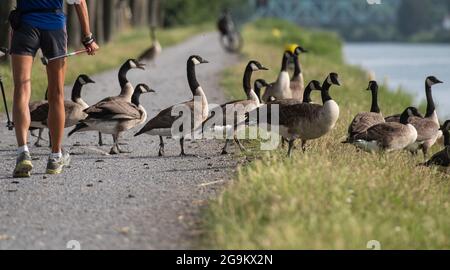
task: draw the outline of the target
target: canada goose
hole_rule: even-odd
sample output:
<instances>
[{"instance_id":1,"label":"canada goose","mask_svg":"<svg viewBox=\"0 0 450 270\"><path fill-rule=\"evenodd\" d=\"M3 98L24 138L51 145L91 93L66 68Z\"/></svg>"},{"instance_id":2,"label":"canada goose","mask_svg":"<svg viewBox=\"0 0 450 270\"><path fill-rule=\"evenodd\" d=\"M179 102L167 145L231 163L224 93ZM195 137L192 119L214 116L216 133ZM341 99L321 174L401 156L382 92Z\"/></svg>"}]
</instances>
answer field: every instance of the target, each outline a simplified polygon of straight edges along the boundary
<instances>
[{"instance_id":1,"label":"canada goose","mask_svg":"<svg viewBox=\"0 0 450 270\"><path fill-rule=\"evenodd\" d=\"M146 134L155 136L159 136L160 140L159 156L164 156L164 142L163 137L169 137L173 136L172 129L173 124L183 116L173 116L172 111L177 108L188 108L191 113L191 128L194 130L200 127L203 122L208 118L209 110L208 101L203 89L198 82L196 76L195 66L201 64L210 63L197 55L189 56L187 63L187 76L189 85L193 95L193 99L189 101L172 106L162 111L154 118L147 123L135 136ZM186 156L184 149L184 138L190 130L182 127L184 133L180 137L181 156Z\"/></svg>"},{"instance_id":2,"label":"canada goose","mask_svg":"<svg viewBox=\"0 0 450 270\"><path fill-rule=\"evenodd\" d=\"M323 105L303 103L299 103L293 104L288 101L280 101L279 103L267 104L257 111L267 113L266 121L271 125L271 112L273 106L278 106L279 116L280 135L284 138L289 141L289 146L288 155L291 156L295 140L300 139L303 141L303 151L305 151L307 141L317 139L325 135L334 128L339 117L339 106L330 96L329 91L332 85L340 86L338 74L331 72L324 82L321 89ZM247 115L247 124L250 120L248 118L251 113ZM311 87L315 84L310 83Z\"/></svg>"},{"instance_id":3,"label":"canada goose","mask_svg":"<svg viewBox=\"0 0 450 270\"><path fill-rule=\"evenodd\" d=\"M292 94L292 98L295 99L299 100L303 100L305 87L304 79L301 66L299 59L300 54L303 53L307 53L307 50L306 50L300 46L298 46L294 51L293 58L295 67L293 76L290 83L290 87Z\"/></svg>"},{"instance_id":4,"label":"canada goose","mask_svg":"<svg viewBox=\"0 0 450 270\"><path fill-rule=\"evenodd\" d=\"M154 62L156 58L160 53L161 55L162 49L161 45L159 42L156 37L156 31L155 27L152 26L151 29L151 37L152 43L150 48L143 52L141 56L139 56L138 61L149 61Z\"/></svg>"},{"instance_id":5,"label":"canada goose","mask_svg":"<svg viewBox=\"0 0 450 270\"><path fill-rule=\"evenodd\" d=\"M430 76L426 78L425 85L425 89L427 101L427 111L425 117L420 114L420 112L418 117L423 118L432 118L435 122L439 124L438 116L437 115L434 101L432 93L432 87L433 85L443 83L434 76ZM400 120L400 115L394 115L386 118L386 122L399 122Z\"/></svg>"},{"instance_id":6,"label":"canada goose","mask_svg":"<svg viewBox=\"0 0 450 270\"><path fill-rule=\"evenodd\" d=\"M119 70L118 74L118 78L121 90L120 94L118 96L110 97L105 98L96 104L94 106L104 102L115 101L122 101L131 102L132 97L135 89L134 89L132 84L129 81L127 77L128 72L132 69L138 69L145 70L145 65L134 59L127 59L124 63ZM98 145L103 146L102 134L99 131L99 140Z\"/></svg>"},{"instance_id":7,"label":"canada goose","mask_svg":"<svg viewBox=\"0 0 450 270\"><path fill-rule=\"evenodd\" d=\"M347 140L343 143L352 143L356 135L362 133L366 132L369 128L373 126L381 123L385 123L385 120L380 110L378 103L378 85L376 81L370 81L367 90L372 92L372 104L370 112L365 112L357 114L349 127Z\"/></svg>"},{"instance_id":8,"label":"canada goose","mask_svg":"<svg viewBox=\"0 0 450 270\"><path fill-rule=\"evenodd\" d=\"M252 111L257 108L261 105L258 95L252 87L251 84L251 79L254 72L264 70L269 70L257 61L250 61L247 66L244 73L243 82L243 88L247 97L247 100L240 100L226 103L221 106L223 118L222 118L220 123L213 122L215 123L217 128L217 124L222 126L226 130L232 129L232 126L227 126L227 118L230 117L230 113L240 116L244 117L246 113ZM224 155L228 154L227 149L228 145L231 140L227 138L221 154ZM234 136L234 140L242 151L246 150L235 134ZM213 111L213 115L202 124L203 128L210 120L215 120L215 115ZM233 119L237 122L241 122L243 120Z\"/></svg>"},{"instance_id":9,"label":"canada goose","mask_svg":"<svg viewBox=\"0 0 450 270\"><path fill-rule=\"evenodd\" d=\"M271 96L276 99L288 99L292 98L292 93L290 87L290 77L288 71L289 61L292 59L293 55L290 51L285 51L283 55L281 71L277 80L277 81L271 84L267 87L265 92L263 96L263 101L266 102L270 101Z\"/></svg>"},{"instance_id":10,"label":"canada goose","mask_svg":"<svg viewBox=\"0 0 450 270\"><path fill-rule=\"evenodd\" d=\"M82 88L86 85L92 83L96 83L88 76L83 74L78 77L73 86L72 91L71 100L64 101L65 111L65 129L76 125L80 121L86 118L87 116L83 111L89 107L81 97ZM37 102L30 104L31 123L30 128L33 129L40 129L39 136L41 137L42 133L41 130L47 128L47 122L49 110L49 105L47 101L43 101L41 102ZM37 141L38 147L39 145Z\"/></svg>"},{"instance_id":11,"label":"canada goose","mask_svg":"<svg viewBox=\"0 0 450 270\"><path fill-rule=\"evenodd\" d=\"M299 99L291 99L275 100L277 99L270 97L271 101L267 103L270 104L277 104L286 106L288 105L292 105L304 103L310 104L312 103L311 96L312 91L316 90L320 91L322 90L322 86L319 81L315 80L312 80L304 90L303 96L303 100ZM284 149L285 145L285 144L289 142L286 138L282 137L282 146Z\"/></svg>"},{"instance_id":12,"label":"canada goose","mask_svg":"<svg viewBox=\"0 0 450 270\"><path fill-rule=\"evenodd\" d=\"M444 143L444 149L441 151L437 153L428 161L423 165L430 167L431 166L436 166L449 167L450 165L450 131L449 133L450 125L450 120L447 120L441 128L442 133L443 131Z\"/></svg>"},{"instance_id":13,"label":"canada goose","mask_svg":"<svg viewBox=\"0 0 450 270\"><path fill-rule=\"evenodd\" d=\"M409 107L402 113L400 123L394 122L381 123L371 127L367 131L355 135L353 144L357 147L367 152L389 152L401 150L416 142L418 134L414 126L409 123L409 118L419 115L417 109L413 107Z\"/></svg>"},{"instance_id":14,"label":"canada goose","mask_svg":"<svg viewBox=\"0 0 450 270\"><path fill-rule=\"evenodd\" d=\"M145 84L139 84L135 89L131 103L124 100L116 100L101 102L83 111L89 116L83 120L69 133L69 137L75 133L79 132L95 130L107 134L113 134L114 144L111 149L110 154L128 153L121 150L119 146L120 134L145 122L147 118L147 113L144 107L140 103L140 98L141 94L155 92Z\"/></svg>"}]
</instances>

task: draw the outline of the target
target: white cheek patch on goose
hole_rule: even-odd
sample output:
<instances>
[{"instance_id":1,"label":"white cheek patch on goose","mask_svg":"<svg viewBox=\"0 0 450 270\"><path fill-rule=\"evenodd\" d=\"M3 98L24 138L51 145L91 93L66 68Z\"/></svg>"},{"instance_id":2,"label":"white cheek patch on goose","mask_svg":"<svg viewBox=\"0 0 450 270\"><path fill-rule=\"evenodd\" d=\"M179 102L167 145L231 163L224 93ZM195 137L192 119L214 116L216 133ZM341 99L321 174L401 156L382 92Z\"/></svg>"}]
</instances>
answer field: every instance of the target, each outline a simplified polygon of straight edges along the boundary
<instances>
[{"instance_id":1,"label":"white cheek patch on goose","mask_svg":"<svg viewBox=\"0 0 450 270\"><path fill-rule=\"evenodd\" d=\"M192 61L194 64L195 65L199 65L200 63L200 62L197 58L193 58Z\"/></svg>"},{"instance_id":2,"label":"white cheek patch on goose","mask_svg":"<svg viewBox=\"0 0 450 270\"><path fill-rule=\"evenodd\" d=\"M433 84L433 83L430 79L426 79L428 80L426 81L428 86L432 86Z\"/></svg>"},{"instance_id":3,"label":"white cheek patch on goose","mask_svg":"<svg viewBox=\"0 0 450 270\"><path fill-rule=\"evenodd\" d=\"M130 61L130 66L133 68L137 68L137 66L135 62L134 61Z\"/></svg>"},{"instance_id":4,"label":"white cheek patch on goose","mask_svg":"<svg viewBox=\"0 0 450 270\"><path fill-rule=\"evenodd\" d=\"M251 67L253 71L257 71L260 69L256 66L257 65L253 63L252 62Z\"/></svg>"},{"instance_id":5,"label":"white cheek patch on goose","mask_svg":"<svg viewBox=\"0 0 450 270\"><path fill-rule=\"evenodd\" d=\"M330 76L328 76L327 80L328 84L332 85L333 84L332 80Z\"/></svg>"},{"instance_id":6,"label":"white cheek patch on goose","mask_svg":"<svg viewBox=\"0 0 450 270\"><path fill-rule=\"evenodd\" d=\"M79 78L80 85L81 84L83 85L86 84L86 82L83 78Z\"/></svg>"}]
</instances>

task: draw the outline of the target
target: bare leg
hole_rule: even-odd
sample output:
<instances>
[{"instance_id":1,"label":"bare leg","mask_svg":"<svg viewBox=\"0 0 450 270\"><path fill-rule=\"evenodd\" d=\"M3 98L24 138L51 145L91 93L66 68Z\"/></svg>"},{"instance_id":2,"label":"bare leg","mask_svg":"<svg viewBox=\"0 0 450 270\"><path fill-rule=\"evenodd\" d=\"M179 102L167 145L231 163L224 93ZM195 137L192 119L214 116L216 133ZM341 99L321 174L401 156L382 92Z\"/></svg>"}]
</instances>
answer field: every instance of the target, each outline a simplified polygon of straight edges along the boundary
<instances>
[{"instance_id":1,"label":"bare leg","mask_svg":"<svg viewBox=\"0 0 450 270\"><path fill-rule=\"evenodd\" d=\"M165 149L164 141L162 136L160 136L160 143L159 154L157 154L161 157L165 155L165 151L164 147Z\"/></svg>"},{"instance_id":2,"label":"bare leg","mask_svg":"<svg viewBox=\"0 0 450 270\"><path fill-rule=\"evenodd\" d=\"M49 107L48 124L51 136L50 140L52 153L57 153L61 152L62 148L62 143L64 134L65 122L64 92L64 83L66 67L66 59L60 59L50 62L47 67L48 85L49 92L48 95Z\"/></svg>"},{"instance_id":3,"label":"bare leg","mask_svg":"<svg viewBox=\"0 0 450 270\"><path fill-rule=\"evenodd\" d=\"M32 56L26 56L12 55L12 66L14 81L14 93L13 116L16 138L18 146L21 147L27 145L28 141L28 132L31 121L29 108L29 104L31 93L31 71L33 60Z\"/></svg>"},{"instance_id":4,"label":"bare leg","mask_svg":"<svg viewBox=\"0 0 450 270\"><path fill-rule=\"evenodd\" d=\"M227 139L221 153L221 155L226 155L228 154L227 147L228 149L228 144L229 144L231 140L229 139Z\"/></svg>"}]
</instances>

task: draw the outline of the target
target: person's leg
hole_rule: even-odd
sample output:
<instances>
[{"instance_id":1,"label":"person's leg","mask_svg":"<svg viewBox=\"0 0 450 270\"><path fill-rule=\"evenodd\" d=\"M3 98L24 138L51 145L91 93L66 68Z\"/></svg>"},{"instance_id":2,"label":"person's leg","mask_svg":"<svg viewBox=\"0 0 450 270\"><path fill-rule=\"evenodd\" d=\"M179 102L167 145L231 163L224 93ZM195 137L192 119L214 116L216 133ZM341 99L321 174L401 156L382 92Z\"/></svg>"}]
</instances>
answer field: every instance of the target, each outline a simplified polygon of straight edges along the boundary
<instances>
[{"instance_id":1,"label":"person's leg","mask_svg":"<svg viewBox=\"0 0 450 270\"><path fill-rule=\"evenodd\" d=\"M62 143L64 134L65 122L64 91L64 83L66 67L66 59L61 59L52 61L48 64L47 68L48 84L49 91L48 96L49 107L48 124L50 132L51 137L52 153L56 154L61 153L62 147Z\"/></svg>"},{"instance_id":2,"label":"person's leg","mask_svg":"<svg viewBox=\"0 0 450 270\"><path fill-rule=\"evenodd\" d=\"M17 142L19 147L23 147L27 145L28 141L28 132L31 120L30 117L29 105L31 94L31 71L33 60L33 56L12 55L12 65L14 85L13 119L14 123Z\"/></svg>"}]
</instances>

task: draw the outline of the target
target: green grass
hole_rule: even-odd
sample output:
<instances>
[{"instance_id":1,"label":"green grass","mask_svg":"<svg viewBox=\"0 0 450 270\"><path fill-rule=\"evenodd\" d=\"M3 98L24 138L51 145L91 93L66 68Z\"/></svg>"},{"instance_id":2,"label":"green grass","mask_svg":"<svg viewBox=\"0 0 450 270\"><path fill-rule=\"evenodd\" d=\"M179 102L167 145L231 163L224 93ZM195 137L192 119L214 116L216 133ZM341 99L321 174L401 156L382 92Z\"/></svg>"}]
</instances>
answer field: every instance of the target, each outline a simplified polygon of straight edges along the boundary
<instances>
[{"instance_id":1,"label":"green grass","mask_svg":"<svg viewBox=\"0 0 450 270\"><path fill-rule=\"evenodd\" d=\"M111 42L102 47L95 57L86 56L86 55L74 57L68 60L68 67L66 77L66 84L72 85L78 75L83 74L91 75L120 66L126 59L138 57L138 55L150 46L149 30L145 28L128 30L120 34ZM202 25L164 29L158 32L158 38L163 48L180 42L196 34L214 29L211 23ZM33 68L32 75L32 100L42 100L47 86L47 80L45 68L36 57ZM2 76L9 103L11 104L13 88L12 85L12 76L10 66L4 64L0 66L0 73ZM0 103L0 111L4 111L3 102Z\"/></svg>"},{"instance_id":2,"label":"green grass","mask_svg":"<svg viewBox=\"0 0 450 270\"><path fill-rule=\"evenodd\" d=\"M244 30L246 45L244 52L247 59L256 59L273 69L269 72L259 73L254 77L262 77L272 81L276 79L285 43L292 42L300 43L313 52L301 58L307 80L318 79L322 81L330 71L339 72L343 87L331 89L331 94L340 105L341 115L337 127L328 135L311 143L308 151L304 154L297 150L292 160L286 157L286 149L269 152L258 152L258 147L254 142L249 144L256 152L247 154L257 158L248 165L240 167L234 180L219 197L210 204L204 213L204 232L200 247L219 249L366 249L367 242L371 240L380 241L383 249L450 249L450 177L437 169L422 168L416 165L423 161L421 156L415 157L403 152L379 156L356 151L352 146L343 145L339 142L345 137L347 128L356 113L370 109L370 95L367 91L368 75L358 68L347 65L342 60L340 40L333 34L311 32L281 21L265 20L248 25ZM380 96L380 105L385 115L400 112L412 102L412 98L402 92L389 92L382 86ZM233 98L243 97L241 79L246 60L225 73L223 84ZM282 38L276 39L271 35L274 26L282 31ZM320 102L319 96L315 94L315 101ZM436 146L435 151L443 146Z\"/></svg>"}]
</instances>

